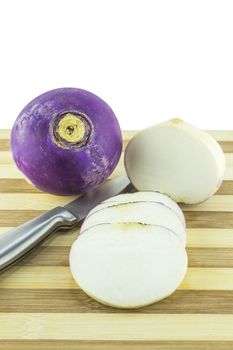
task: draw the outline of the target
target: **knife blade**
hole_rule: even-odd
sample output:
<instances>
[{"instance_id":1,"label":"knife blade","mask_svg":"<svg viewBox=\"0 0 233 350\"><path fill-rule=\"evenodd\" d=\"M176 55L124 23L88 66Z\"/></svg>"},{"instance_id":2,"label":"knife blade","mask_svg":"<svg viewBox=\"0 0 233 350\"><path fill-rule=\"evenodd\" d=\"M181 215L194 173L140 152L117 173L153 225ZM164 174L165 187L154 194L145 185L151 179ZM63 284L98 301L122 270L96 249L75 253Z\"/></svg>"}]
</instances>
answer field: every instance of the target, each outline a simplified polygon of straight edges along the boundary
<instances>
[{"instance_id":1,"label":"knife blade","mask_svg":"<svg viewBox=\"0 0 233 350\"><path fill-rule=\"evenodd\" d=\"M50 234L59 229L70 229L76 226L88 213L91 209L104 200L127 190L130 186L130 180L125 176L121 176L108 181L101 185L97 188L85 194L81 197L71 202L63 207L57 207L34 219L27 222L20 226L5 233L0 236L0 273L21 258Z\"/></svg>"}]
</instances>

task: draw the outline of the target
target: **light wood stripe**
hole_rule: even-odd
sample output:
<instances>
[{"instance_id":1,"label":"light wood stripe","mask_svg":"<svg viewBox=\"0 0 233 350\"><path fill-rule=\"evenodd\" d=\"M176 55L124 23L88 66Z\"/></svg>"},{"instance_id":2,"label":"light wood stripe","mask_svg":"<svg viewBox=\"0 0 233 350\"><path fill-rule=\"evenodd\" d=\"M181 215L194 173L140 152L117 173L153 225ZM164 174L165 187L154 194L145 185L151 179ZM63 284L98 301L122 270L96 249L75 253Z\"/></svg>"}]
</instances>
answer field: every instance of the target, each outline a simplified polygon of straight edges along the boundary
<instances>
[{"instance_id":1,"label":"light wood stripe","mask_svg":"<svg viewBox=\"0 0 233 350\"><path fill-rule=\"evenodd\" d=\"M233 142L227 141L219 141L219 143L221 147L225 153L232 153L233 151ZM8 139L0 139L0 151L10 151L10 143ZM129 141L129 139L127 140L123 140L123 151L125 150L127 145Z\"/></svg>"},{"instance_id":2,"label":"light wood stripe","mask_svg":"<svg viewBox=\"0 0 233 350\"><path fill-rule=\"evenodd\" d=\"M13 266L2 274L1 277L0 289L5 288L21 288L32 289L36 288L49 289L73 289L78 288L71 275L69 267L59 266L46 267L44 266ZM233 290L233 268L189 268L187 273L182 283L178 289L183 290Z\"/></svg>"},{"instance_id":3,"label":"light wood stripe","mask_svg":"<svg viewBox=\"0 0 233 350\"><path fill-rule=\"evenodd\" d=\"M10 139L11 130L9 129L0 129L0 139Z\"/></svg>"},{"instance_id":4,"label":"light wood stripe","mask_svg":"<svg viewBox=\"0 0 233 350\"><path fill-rule=\"evenodd\" d=\"M10 164L0 164L0 179L25 179L24 175L17 169L16 165ZM225 175L224 176L224 180L231 181L233 181L233 166L228 166L226 169ZM119 165L116 169L113 174L115 176L122 175L122 174L124 171L123 163L123 159L121 158Z\"/></svg>"},{"instance_id":5,"label":"light wood stripe","mask_svg":"<svg viewBox=\"0 0 233 350\"><path fill-rule=\"evenodd\" d=\"M228 152L233 152L233 140L232 131L215 131L207 130L207 132L213 136L219 143L225 153ZM1 130L0 133L0 150L5 151L9 151L10 149L10 141L9 143L10 135L10 130ZM131 131L122 131L123 139L123 150L125 150L126 146L131 138L139 131L133 131L129 130Z\"/></svg>"},{"instance_id":6,"label":"light wood stripe","mask_svg":"<svg viewBox=\"0 0 233 350\"><path fill-rule=\"evenodd\" d=\"M209 134L213 136L217 141L233 141L233 131L231 130L206 130Z\"/></svg>"},{"instance_id":7,"label":"light wood stripe","mask_svg":"<svg viewBox=\"0 0 233 350\"><path fill-rule=\"evenodd\" d=\"M225 171L225 173L223 179L224 180L228 181L232 181L233 179L233 166L228 166Z\"/></svg>"},{"instance_id":8,"label":"light wood stripe","mask_svg":"<svg viewBox=\"0 0 233 350\"><path fill-rule=\"evenodd\" d=\"M225 153L226 165L227 166L233 166L233 153Z\"/></svg>"},{"instance_id":9,"label":"light wood stripe","mask_svg":"<svg viewBox=\"0 0 233 350\"><path fill-rule=\"evenodd\" d=\"M1 289L0 298L0 312L44 312L49 313L53 312L66 313L102 313L100 312L109 313L139 313L160 313L185 314L190 313L190 307L193 314L200 313L227 314L231 314L233 305L233 291L222 291L176 290L173 294L157 303L141 308L128 310L109 307L102 304L89 297L81 289Z\"/></svg>"},{"instance_id":10,"label":"light wood stripe","mask_svg":"<svg viewBox=\"0 0 233 350\"><path fill-rule=\"evenodd\" d=\"M0 339L50 339L103 340L176 340L233 340L233 315L191 314L180 315L166 314L113 314L87 314L58 313L54 314L32 313L0 313Z\"/></svg>"},{"instance_id":11,"label":"light wood stripe","mask_svg":"<svg viewBox=\"0 0 233 350\"><path fill-rule=\"evenodd\" d=\"M229 153L233 152L233 142L229 141L218 141L221 147L225 153ZM10 149L10 143L8 139L0 139L0 150L3 151L9 151ZM124 141L123 139L123 150L124 152L129 141L129 139L125 139Z\"/></svg>"},{"instance_id":12,"label":"light wood stripe","mask_svg":"<svg viewBox=\"0 0 233 350\"><path fill-rule=\"evenodd\" d=\"M225 153L232 153L233 151L233 142L225 141L218 141L219 144L224 152ZM1 139L0 142L0 151L9 152L10 150L10 144L9 140L5 139ZM130 140L123 140L123 146L122 150L125 151L127 145L129 141Z\"/></svg>"},{"instance_id":13,"label":"light wood stripe","mask_svg":"<svg viewBox=\"0 0 233 350\"><path fill-rule=\"evenodd\" d=\"M193 229L189 228L191 229L187 229L187 246L190 247L194 247L198 248L203 247L222 248L227 247L232 248L233 246L233 229L212 229L204 228L206 229L200 228Z\"/></svg>"},{"instance_id":14,"label":"light wood stripe","mask_svg":"<svg viewBox=\"0 0 233 350\"><path fill-rule=\"evenodd\" d=\"M26 266L22 267L18 266L14 266L1 274L1 278L0 289L5 288L16 289L58 289L74 289L79 288L72 278L69 267L50 267L32 266L34 267Z\"/></svg>"},{"instance_id":15,"label":"light wood stripe","mask_svg":"<svg viewBox=\"0 0 233 350\"><path fill-rule=\"evenodd\" d=\"M15 164L0 164L0 178L3 179L25 179L24 175L19 171Z\"/></svg>"},{"instance_id":16,"label":"light wood stripe","mask_svg":"<svg viewBox=\"0 0 233 350\"><path fill-rule=\"evenodd\" d=\"M49 210L57 206L63 206L73 200L77 198L77 196L57 196L44 193L30 194L32 193L2 193L0 197L1 198L0 205L0 210ZM200 204L194 205L181 205L182 209L189 212L194 211L213 211L222 212L220 211L228 212L226 211L233 212L233 195L223 196L225 195L215 195L210 198L206 201Z\"/></svg>"},{"instance_id":17,"label":"light wood stripe","mask_svg":"<svg viewBox=\"0 0 233 350\"><path fill-rule=\"evenodd\" d=\"M0 151L0 164L13 164L14 162L12 155L12 153L10 151ZM0 149L1 150L1 147Z\"/></svg>"},{"instance_id":18,"label":"light wood stripe","mask_svg":"<svg viewBox=\"0 0 233 350\"><path fill-rule=\"evenodd\" d=\"M182 210L187 211L214 211L220 212L223 211L227 211L232 212L233 210L233 196L231 195L226 196L222 195L214 195L204 202L199 204L193 205L181 205Z\"/></svg>"},{"instance_id":19,"label":"light wood stripe","mask_svg":"<svg viewBox=\"0 0 233 350\"><path fill-rule=\"evenodd\" d=\"M233 131L231 130L206 130L206 132L213 136L217 141L233 141ZM124 140L128 140L132 138L138 131L139 130L123 130L122 132L123 138ZM0 129L0 139L10 139L10 135L11 131L10 129Z\"/></svg>"},{"instance_id":20,"label":"light wood stripe","mask_svg":"<svg viewBox=\"0 0 233 350\"><path fill-rule=\"evenodd\" d=\"M233 268L233 248L192 248L188 247L187 251L189 262L189 267L207 267L220 268ZM23 259L19 260L16 264L18 266L69 266L69 258L70 246L39 246L28 254Z\"/></svg>"},{"instance_id":21,"label":"light wood stripe","mask_svg":"<svg viewBox=\"0 0 233 350\"><path fill-rule=\"evenodd\" d=\"M0 164L12 164L10 165L14 164L14 159L13 161L12 153L9 151L0 151ZM226 162L226 166L233 166L233 153L226 153L225 156ZM123 155L124 157L124 153L122 153Z\"/></svg>"},{"instance_id":22,"label":"light wood stripe","mask_svg":"<svg viewBox=\"0 0 233 350\"><path fill-rule=\"evenodd\" d=\"M187 231L187 247L198 248L233 248L233 229L223 229L193 228L195 229L189 228ZM71 246L71 245L79 234L79 230L80 229L76 228L70 231L60 231L53 234L46 240L42 244L42 246L54 246L58 247L63 246ZM3 234L9 230L10 230L14 227L0 227L0 234Z\"/></svg>"},{"instance_id":23,"label":"light wood stripe","mask_svg":"<svg viewBox=\"0 0 233 350\"><path fill-rule=\"evenodd\" d=\"M217 136L213 136L215 137L221 137L222 140L229 141L233 140L233 136L231 140L231 133L230 135L229 131L217 131L217 134L216 132L211 130L212 131L207 131L208 133L212 133ZM124 130L122 131L123 139L127 139L126 140L131 138L136 134L137 130ZM9 129L0 129L0 139L10 139L11 130Z\"/></svg>"}]
</instances>

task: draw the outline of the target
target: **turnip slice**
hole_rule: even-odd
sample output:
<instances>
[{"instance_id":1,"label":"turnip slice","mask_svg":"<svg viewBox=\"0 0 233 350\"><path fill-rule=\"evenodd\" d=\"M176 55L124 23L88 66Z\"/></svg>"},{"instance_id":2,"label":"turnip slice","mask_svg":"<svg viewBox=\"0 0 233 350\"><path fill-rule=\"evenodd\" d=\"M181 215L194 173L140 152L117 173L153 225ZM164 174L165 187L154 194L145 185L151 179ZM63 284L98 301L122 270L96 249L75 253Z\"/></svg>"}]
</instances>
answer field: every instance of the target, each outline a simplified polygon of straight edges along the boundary
<instances>
[{"instance_id":1,"label":"turnip slice","mask_svg":"<svg viewBox=\"0 0 233 350\"><path fill-rule=\"evenodd\" d=\"M172 120L150 127L140 132L134 136L127 146L125 153L125 165L128 176L135 187L140 191L158 191L166 194L177 202L182 202L192 204L201 202L209 198L220 186L223 178L225 167L225 160L223 152L221 148L214 138L207 133L179 119L172 119Z\"/></svg>"},{"instance_id":2,"label":"turnip slice","mask_svg":"<svg viewBox=\"0 0 233 350\"><path fill-rule=\"evenodd\" d=\"M85 220L81 228L81 233L93 226L101 224L110 223L126 223L128 222L146 224L150 224L162 226L174 232L184 245L186 244L186 236L185 229L178 216L169 208L160 203L152 202L136 202L134 203L128 203L120 204L95 211L93 214L88 216Z\"/></svg>"},{"instance_id":3,"label":"turnip slice","mask_svg":"<svg viewBox=\"0 0 233 350\"><path fill-rule=\"evenodd\" d=\"M178 204L168 196L158 192L147 191L143 192L144 191L140 192L128 193L118 195L110 198L101 203L100 205L92 209L91 213L90 214L101 208L104 208L112 205L136 202L150 202L161 203L170 208L173 212L177 214L184 226L186 226L184 214Z\"/></svg>"},{"instance_id":4,"label":"turnip slice","mask_svg":"<svg viewBox=\"0 0 233 350\"><path fill-rule=\"evenodd\" d=\"M187 267L187 257L186 252L179 239L167 229L158 226L137 224L126 224L108 224L98 225L90 229L84 234L79 236L72 246L70 254L70 266L73 277L81 288L90 296L102 303L116 307L123 308L134 308L144 306L160 300L174 292L181 282L185 274Z\"/></svg>"}]
</instances>

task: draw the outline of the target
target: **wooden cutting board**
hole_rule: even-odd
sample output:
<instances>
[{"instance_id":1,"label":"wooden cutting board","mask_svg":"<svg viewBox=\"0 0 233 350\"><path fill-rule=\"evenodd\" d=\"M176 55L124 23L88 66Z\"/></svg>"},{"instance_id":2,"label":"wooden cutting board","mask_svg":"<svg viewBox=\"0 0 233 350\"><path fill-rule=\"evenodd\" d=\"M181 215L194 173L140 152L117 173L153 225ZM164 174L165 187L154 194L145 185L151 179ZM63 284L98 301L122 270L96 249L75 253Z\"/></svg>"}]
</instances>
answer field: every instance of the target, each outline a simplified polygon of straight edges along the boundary
<instances>
[{"instance_id":1,"label":"wooden cutting board","mask_svg":"<svg viewBox=\"0 0 233 350\"><path fill-rule=\"evenodd\" d=\"M114 309L98 303L84 294L74 282L69 271L68 258L70 247L78 233L78 228L67 233L59 232L52 236L33 252L9 270L0 275L0 350L55 349L92 349L99 350L132 349L137 350L168 349L210 350L233 349L233 131L209 131L219 141L226 155L227 168L223 184L216 194L203 204L192 206L183 206L187 222L187 250L189 258L189 267L186 277L176 292L162 301L141 309L131 310ZM32 187L24 178L13 163L9 146L10 130L0 130L0 234L58 205L62 205L70 201L74 197L62 197L45 194ZM124 147L135 132L124 132ZM113 177L124 172L122 159Z\"/></svg>"}]
</instances>

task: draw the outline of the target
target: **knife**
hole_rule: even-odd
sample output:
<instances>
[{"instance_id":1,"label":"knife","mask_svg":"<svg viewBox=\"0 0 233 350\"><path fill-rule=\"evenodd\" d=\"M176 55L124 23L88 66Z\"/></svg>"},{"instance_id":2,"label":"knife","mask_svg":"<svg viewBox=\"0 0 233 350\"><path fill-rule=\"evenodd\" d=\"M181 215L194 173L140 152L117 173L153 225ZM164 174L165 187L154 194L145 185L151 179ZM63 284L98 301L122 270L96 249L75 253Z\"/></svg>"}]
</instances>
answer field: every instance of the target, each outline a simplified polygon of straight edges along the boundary
<instances>
[{"instance_id":1,"label":"knife","mask_svg":"<svg viewBox=\"0 0 233 350\"><path fill-rule=\"evenodd\" d=\"M85 194L81 197L71 202L63 207L57 207L34 219L29 221L18 227L9 231L4 234L0 235L0 273L21 258L50 234L59 229L70 229L76 226L88 213L91 209L104 200L127 190L130 184L129 179L125 176L121 176L106 182L95 189Z\"/></svg>"}]
</instances>

